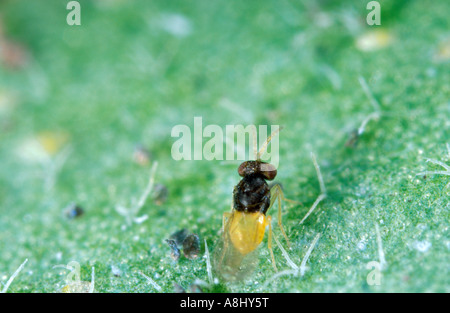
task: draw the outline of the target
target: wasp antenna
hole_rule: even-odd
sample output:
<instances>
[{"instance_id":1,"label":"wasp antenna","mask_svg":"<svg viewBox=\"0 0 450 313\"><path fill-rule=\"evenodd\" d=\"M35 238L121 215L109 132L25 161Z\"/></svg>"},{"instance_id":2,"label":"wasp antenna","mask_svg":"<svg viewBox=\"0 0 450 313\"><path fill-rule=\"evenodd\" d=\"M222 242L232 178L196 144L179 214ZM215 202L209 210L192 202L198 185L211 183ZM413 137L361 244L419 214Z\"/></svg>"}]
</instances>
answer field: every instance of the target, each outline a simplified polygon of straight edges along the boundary
<instances>
[{"instance_id":1,"label":"wasp antenna","mask_svg":"<svg viewBox=\"0 0 450 313\"><path fill-rule=\"evenodd\" d=\"M256 126L254 126L253 128L252 126L253 143L253 157L258 158L258 152L257 135Z\"/></svg>"},{"instance_id":2,"label":"wasp antenna","mask_svg":"<svg viewBox=\"0 0 450 313\"><path fill-rule=\"evenodd\" d=\"M256 156L257 156L257 160L260 160L262 155L265 151L267 149L268 145L273 137L279 133L283 128L284 127L280 127L270 134L270 135L266 140L261 148L258 152Z\"/></svg>"}]
</instances>

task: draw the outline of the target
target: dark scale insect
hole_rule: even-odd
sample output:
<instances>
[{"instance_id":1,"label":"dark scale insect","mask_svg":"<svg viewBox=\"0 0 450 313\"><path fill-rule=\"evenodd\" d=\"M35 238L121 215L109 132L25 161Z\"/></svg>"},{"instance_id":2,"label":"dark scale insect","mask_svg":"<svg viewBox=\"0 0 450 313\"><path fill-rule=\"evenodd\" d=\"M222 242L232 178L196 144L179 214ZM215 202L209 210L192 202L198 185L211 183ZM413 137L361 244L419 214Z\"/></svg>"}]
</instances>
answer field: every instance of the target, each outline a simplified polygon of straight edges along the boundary
<instances>
[{"instance_id":1,"label":"dark scale insect","mask_svg":"<svg viewBox=\"0 0 450 313\"><path fill-rule=\"evenodd\" d=\"M175 240L171 239L165 239L166 243L168 244L171 249L171 257L174 261L178 261L180 257L180 251L177 245Z\"/></svg>"},{"instance_id":2,"label":"dark scale insect","mask_svg":"<svg viewBox=\"0 0 450 313\"><path fill-rule=\"evenodd\" d=\"M194 234L191 234L187 236L183 242L183 253L186 258L191 259L195 259L199 256L200 252L200 240L198 235Z\"/></svg>"},{"instance_id":3,"label":"dark scale insect","mask_svg":"<svg viewBox=\"0 0 450 313\"><path fill-rule=\"evenodd\" d=\"M169 239L165 239L171 249L171 256L173 260L178 261L181 255L179 247L182 247L184 256L187 258L192 260L197 258L200 253L200 237L196 234L192 234L186 229L182 229L172 234Z\"/></svg>"},{"instance_id":4,"label":"dark scale insect","mask_svg":"<svg viewBox=\"0 0 450 313\"><path fill-rule=\"evenodd\" d=\"M266 227L269 226L268 245L274 269L277 270L272 249L272 235L271 216L265 214L278 199L278 223L285 239L289 242L281 223L281 200L292 201L284 198L280 185L276 184L270 189L267 181L273 180L278 173L274 165L261 161L261 155L266 148L272 138L279 130L269 136L262 148L256 155L256 160L243 162L238 169L238 173L243 179L234 187L231 212L223 213L223 232L222 237L214 252L214 269L217 274L228 281L238 281L243 279L252 272L258 261L258 257L252 254L262 242ZM256 151L256 142L254 142Z\"/></svg>"}]
</instances>

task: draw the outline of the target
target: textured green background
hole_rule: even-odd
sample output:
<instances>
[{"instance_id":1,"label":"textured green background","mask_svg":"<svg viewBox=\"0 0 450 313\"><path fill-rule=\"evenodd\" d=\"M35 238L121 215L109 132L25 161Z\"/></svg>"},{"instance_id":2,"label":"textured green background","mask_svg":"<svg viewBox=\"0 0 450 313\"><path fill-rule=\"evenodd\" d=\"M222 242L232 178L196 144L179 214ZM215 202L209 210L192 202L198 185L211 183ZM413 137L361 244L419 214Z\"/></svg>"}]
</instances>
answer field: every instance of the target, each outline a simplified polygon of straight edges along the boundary
<instances>
[{"instance_id":1,"label":"textured green background","mask_svg":"<svg viewBox=\"0 0 450 313\"><path fill-rule=\"evenodd\" d=\"M3 284L26 257L30 260L11 286L9 292L55 292L64 284L64 271L52 267L75 260L81 263L83 280L90 280L90 267L95 266L97 292L155 292L137 272L141 271L156 281L164 292L172 292L174 281L187 288L197 279L207 281L206 259L172 261L165 239L182 227L196 233L213 249L221 224L222 213L229 210L232 188L239 180L236 170L239 162L175 161L171 158L171 128L178 124L193 125L193 116L202 116L204 125L251 124L281 125L279 180L283 185L287 197L303 202L303 206L289 206L282 218L293 247L288 254L299 265L316 233L323 234L308 260L308 270L303 277L284 276L263 288L264 283L274 275L266 245L262 244L259 269L250 281L237 286L215 285L211 291L328 292L399 292L450 291L449 261L449 175L414 176L421 171L441 169L426 161L427 156L450 164L446 143L450 143L449 1L382 1L382 26L368 26L365 22L367 1L127 1L82 1L82 26L67 26L65 1L0 1L4 36L24 46L27 64L17 70L0 66L0 279ZM129 206L141 193L147 183L150 167L133 163L133 150L138 143L148 148L159 163L156 180L169 188L169 200L159 207L149 200L140 213L150 215L146 222L125 227L125 219L114 210L117 204ZM54 186L47 184L52 163L22 157L30 139L42 132L67 134L71 152L55 178ZM370 121L355 148L345 147L349 135L374 109L357 80L364 76L383 113L379 121ZM379 287L367 285L367 262L379 260L375 227L378 223L387 264ZM330 195L302 226L297 225L320 192L310 154L315 151ZM392 38L390 44L368 53L354 44L376 28ZM67 221L61 212L73 200L86 210L81 218ZM278 247L273 250L281 271L289 268ZM171 20L189 26L181 32L168 26ZM111 271L112 264L121 269L122 275L116 278ZM277 226L274 234L282 238Z\"/></svg>"}]
</instances>

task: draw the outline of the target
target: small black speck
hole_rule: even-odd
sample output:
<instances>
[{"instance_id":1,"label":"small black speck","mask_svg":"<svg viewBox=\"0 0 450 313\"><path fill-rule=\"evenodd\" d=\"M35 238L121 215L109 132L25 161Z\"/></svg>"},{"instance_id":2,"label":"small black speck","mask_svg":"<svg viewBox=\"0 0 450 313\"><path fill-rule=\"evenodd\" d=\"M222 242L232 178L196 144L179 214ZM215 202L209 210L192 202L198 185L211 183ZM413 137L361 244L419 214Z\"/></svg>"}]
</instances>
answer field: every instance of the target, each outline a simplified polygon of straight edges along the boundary
<instances>
[{"instance_id":1,"label":"small black speck","mask_svg":"<svg viewBox=\"0 0 450 313\"><path fill-rule=\"evenodd\" d=\"M147 149L140 145L137 145L134 150L133 157L134 161L138 164L142 166L148 165L149 164L152 157L152 156L151 152L147 150Z\"/></svg>"},{"instance_id":2,"label":"small black speck","mask_svg":"<svg viewBox=\"0 0 450 313\"><path fill-rule=\"evenodd\" d=\"M69 219L74 219L79 217L83 215L84 213L84 209L78 205L74 203L72 203L64 209L64 215Z\"/></svg>"},{"instance_id":3,"label":"small black speck","mask_svg":"<svg viewBox=\"0 0 450 313\"><path fill-rule=\"evenodd\" d=\"M153 191L153 199L155 203L155 204L160 205L164 203L167 200L168 196L168 190L166 186L162 184L158 183L156 184L155 185Z\"/></svg>"},{"instance_id":4,"label":"small black speck","mask_svg":"<svg viewBox=\"0 0 450 313\"><path fill-rule=\"evenodd\" d=\"M357 129L354 129L349 135L348 139L345 144L346 148L347 147L355 148L357 146L360 136Z\"/></svg>"}]
</instances>

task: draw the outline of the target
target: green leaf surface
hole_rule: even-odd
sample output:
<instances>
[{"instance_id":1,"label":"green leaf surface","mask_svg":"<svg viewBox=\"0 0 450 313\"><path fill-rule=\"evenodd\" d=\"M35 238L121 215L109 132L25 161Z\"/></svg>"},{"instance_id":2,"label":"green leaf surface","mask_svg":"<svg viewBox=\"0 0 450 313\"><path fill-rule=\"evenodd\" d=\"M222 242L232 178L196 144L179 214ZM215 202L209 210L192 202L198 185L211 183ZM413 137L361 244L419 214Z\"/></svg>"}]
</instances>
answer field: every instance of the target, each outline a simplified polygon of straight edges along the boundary
<instances>
[{"instance_id":1,"label":"green leaf surface","mask_svg":"<svg viewBox=\"0 0 450 313\"><path fill-rule=\"evenodd\" d=\"M81 26L68 26L66 1L22 0L0 2L1 41L0 86L0 281L4 286L22 262L29 260L11 284L7 292L60 292L69 271L55 266L75 261L81 265L81 281L90 281L92 266L95 270L95 292L174 292L175 283L188 290L195 283L208 292L449 292L449 222L450 172L429 158L450 166L450 36L449 1L381 1L381 26L368 26L366 1L224 1L120 1L81 1ZM221 227L223 213L229 211L233 188L240 179L236 171L240 161L175 161L171 155L171 129L178 124L193 128L194 116L200 116L204 125L283 125L280 135L280 163L276 181L282 184L286 197L303 203L299 205L283 203L283 224L292 246L288 248L277 224L277 207L268 211L274 218L274 233L293 262L299 267L316 235L322 234L308 257L303 277L292 272L274 277L266 236L261 245L258 268L249 281L238 284L219 283L204 287L208 279L204 241L213 252ZM176 263L165 240L184 227L199 236L201 245L200 257L192 260L182 255ZM158 161L154 182L168 187L168 199L157 205L152 193L139 212L127 219L117 211L117 206L134 207L147 186L152 164ZM300 222L321 192L310 152L318 158L328 196L304 222ZM383 263L379 285L368 284L372 261ZM277 245L273 248L279 272L293 270ZM139 145L150 151L148 162L137 163L133 158ZM85 212L77 218L67 218L64 211L74 202ZM8 59L7 48L13 46L19 65ZM140 223L132 222L132 217L149 216ZM154 281L156 288L142 274Z\"/></svg>"}]
</instances>

